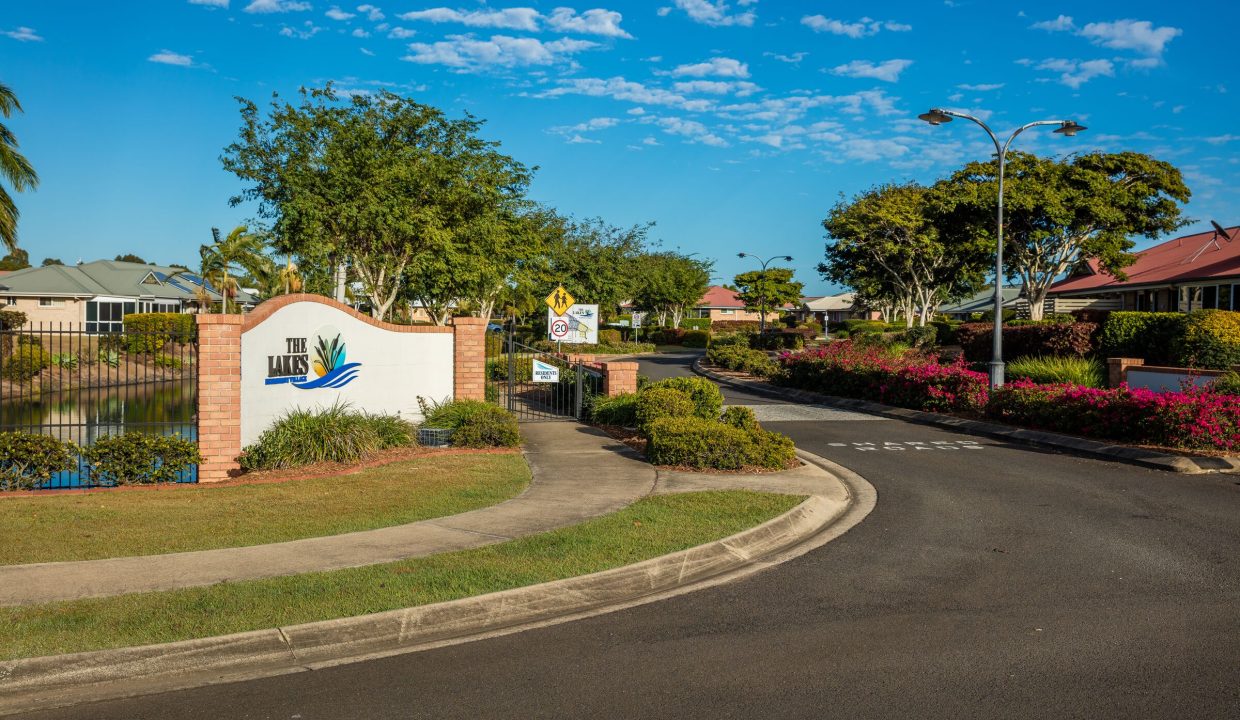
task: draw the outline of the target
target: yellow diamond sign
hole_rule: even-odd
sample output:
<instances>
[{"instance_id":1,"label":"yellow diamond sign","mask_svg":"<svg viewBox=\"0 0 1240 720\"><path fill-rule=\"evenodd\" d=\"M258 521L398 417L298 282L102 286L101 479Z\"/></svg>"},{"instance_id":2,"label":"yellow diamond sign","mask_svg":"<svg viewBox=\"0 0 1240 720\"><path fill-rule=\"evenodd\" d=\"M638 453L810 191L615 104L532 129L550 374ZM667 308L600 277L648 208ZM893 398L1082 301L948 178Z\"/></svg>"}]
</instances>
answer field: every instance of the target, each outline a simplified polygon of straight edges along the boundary
<instances>
[{"instance_id":1,"label":"yellow diamond sign","mask_svg":"<svg viewBox=\"0 0 1240 720\"><path fill-rule=\"evenodd\" d=\"M557 316L563 315L571 306L575 304L575 299L562 286L558 286L546 299L546 303Z\"/></svg>"}]
</instances>

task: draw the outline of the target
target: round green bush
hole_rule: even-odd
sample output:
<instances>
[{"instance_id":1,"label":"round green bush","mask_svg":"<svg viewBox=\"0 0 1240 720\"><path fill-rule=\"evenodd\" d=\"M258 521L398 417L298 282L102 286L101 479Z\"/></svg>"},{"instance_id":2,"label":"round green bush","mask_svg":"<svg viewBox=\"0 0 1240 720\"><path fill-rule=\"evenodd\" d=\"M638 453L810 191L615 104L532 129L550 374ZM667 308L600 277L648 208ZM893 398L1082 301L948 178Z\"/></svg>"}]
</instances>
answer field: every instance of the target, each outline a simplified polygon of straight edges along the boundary
<instances>
[{"instance_id":1,"label":"round green bush","mask_svg":"<svg viewBox=\"0 0 1240 720\"><path fill-rule=\"evenodd\" d=\"M493 405L485 405L485 409L475 411L468 416L457 426L452 435L452 446L457 447L473 448L516 447L520 445L520 434L516 417L500 407Z\"/></svg>"},{"instance_id":2,"label":"round green bush","mask_svg":"<svg viewBox=\"0 0 1240 720\"><path fill-rule=\"evenodd\" d=\"M682 343L684 347L693 348L705 348L710 344L711 336L709 332L705 330L689 330L684 335L682 339Z\"/></svg>"},{"instance_id":3,"label":"round green bush","mask_svg":"<svg viewBox=\"0 0 1240 720\"><path fill-rule=\"evenodd\" d=\"M164 436L138 432L131 432L123 434L101 437L93 444L83 449L82 455L89 465L95 480L116 485L151 484L176 481L181 472L202 461L197 443L177 435Z\"/></svg>"},{"instance_id":4,"label":"round green bush","mask_svg":"<svg viewBox=\"0 0 1240 720\"><path fill-rule=\"evenodd\" d=\"M675 388L652 385L640 391L636 402L635 417L637 427L644 429L648 428L652 422L665 417L688 417L694 415L695 407L693 400L686 392Z\"/></svg>"},{"instance_id":5,"label":"round green bush","mask_svg":"<svg viewBox=\"0 0 1240 720\"><path fill-rule=\"evenodd\" d=\"M3 378L13 381L23 382L32 378L51 364L51 356L38 344L28 344L21 342L23 336L18 336L19 341L16 348L10 356L0 360L3 364Z\"/></svg>"},{"instance_id":6,"label":"round green bush","mask_svg":"<svg viewBox=\"0 0 1240 720\"><path fill-rule=\"evenodd\" d=\"M1188 314L1179 354L1181 363L1191 367L1207 369L1227 369L1240 363L1240 312L1219 310L1196 310Z\"/></svg>"},{"instance_id":7,"label":"round green bush","mask_svg":"<svg viewBox=\"0 0 1240 720\"><path fill-rule=\"evenodd\" d=\"M622 334L620 330L608 328L598 330L598 343L602 345L619 345L622 341Z\"/></svg>"},{"instance_id":8,"label":"round green bush","mask_svg":"<svg viewBox=\"0 0 1240 720\"><path fill-rule=\"evenodd\" d=\"M743 430L750 431L754 431L760 429L760 427L753 410L747 407L734 406L729 407L724 410L720 419L724 424Z\"/></svg>"},{"instance_id":9,"label":"round green bush","mask_svg":"<svg viewBox=\"0 0 1240 720\"><path fill-rule=\"evenodd\" d=\"M597 424L629 427L637 426L636 412L638 393L624 393L611 397L597 397L591 401L589 407L591 420Z\"/></svg>"},{"instance_id":10,"label":"round green bush","mask_svg":"<svg viewBox=\"0 0 1240 720\"><path fill-rule=\"evenodd\" d=\"M719 388L713 381L699 377L675 377L662 380L651 384L650 388L671 388L686 393L691 399L695 407L693 414L705 419L715 420L719 417L723 403L723 397Z\"/></svg>"},{"instance_id":11,"label":"round green bush","mask_svg":"<svg viewBox=\"0 0 1240 720\"><path fill-rule=\"evenodd\" d=\"M791 440L785 436L759 429L745 430L719 421L692 417L664 417L652 423L648 432L647 457L652 464L688 467L698 469L737 470L749 467L777 470L789 467L795 462L795 449Z\"/></svg>"},{"instance_id":12,"label":"round green bush","mask_svg":"<svg viewBox=\"0 0 1240 720\"><path fill-rule=\"evenodd\" d=\"M26 490L34 488L50 479L55 473L72 469L75 464L75 449L72 444L63 442L51 436L17 431L13 432L0 432L0 491Z\"/></svg>"},{"instance_id":13,"label":"round green bush","mask_svg":"<svg viewBox=\"0 0 1240 720\"><path fill-rule=\"evenodd\" d=\"M1211 384L1213 391L1220 394L1233 395L1240 395L1240 372L1233 370L1215 379Z\"/></svg>"}]
</instances>

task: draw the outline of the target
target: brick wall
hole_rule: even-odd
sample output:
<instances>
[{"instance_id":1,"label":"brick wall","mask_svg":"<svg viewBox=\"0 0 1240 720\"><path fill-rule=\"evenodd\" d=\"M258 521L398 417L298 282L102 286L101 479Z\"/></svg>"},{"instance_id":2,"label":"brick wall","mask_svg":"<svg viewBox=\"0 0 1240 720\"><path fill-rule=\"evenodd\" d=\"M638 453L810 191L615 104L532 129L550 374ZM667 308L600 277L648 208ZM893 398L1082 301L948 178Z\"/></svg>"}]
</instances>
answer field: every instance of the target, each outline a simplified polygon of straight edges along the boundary
<instances>
[{"instance_id":1,"label":"brick wall","mask_svg":"<svg viewBox=\"0 0 1240 720\"><path fill-rule=\"evenodd\" d=\"M613 397L621 394L637 392L638 387L638 362L608 362L602 364L604 375L604 392L607 397Z\"/></svg>"},{"instance_id":2,"label":"brick wall","mask_svg":"<svg viewBox=\"0 0 1240 720\"><path fill-rule=\"evenodd\" d=\"M226 480L240 468L235 458L241 453L240 408L240 382L241 378L240 345L243 317L238 315L201 314L195 316L199 334L197 395L198 407L198 442L203 461L199 466L198 475L199 482L206 483Z\"/></svg>"},{"instance_id":3,"label":"brick wall","mask_svg":"<svg viewBox=\"0 0 1240 720\"><path fill-rule=\"evenodd\" d=\"M485 343L486 321L481 318L467 317L459 317L453 319L453 327L455 335L454 348L454 399L485 400L486 379L485 374Z\"/></svg>"}]
</instances>

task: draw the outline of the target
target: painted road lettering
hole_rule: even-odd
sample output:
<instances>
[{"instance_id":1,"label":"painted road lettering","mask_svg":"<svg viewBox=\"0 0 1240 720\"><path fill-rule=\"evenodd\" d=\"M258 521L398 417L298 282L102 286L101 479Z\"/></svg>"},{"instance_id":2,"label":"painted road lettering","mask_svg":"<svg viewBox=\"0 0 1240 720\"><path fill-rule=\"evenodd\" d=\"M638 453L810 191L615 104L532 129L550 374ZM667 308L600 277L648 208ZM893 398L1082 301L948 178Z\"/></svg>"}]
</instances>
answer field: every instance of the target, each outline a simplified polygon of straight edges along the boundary
<instances>
[{"instance_id":1,"label":"painted road lettering","mask_svg":"<svg viewBox=\"0 0 1240 720\"><path fill-rule=\"evenodd\" d=\"M850 443L838 442L827 443L832 447L849 448L859 451L927 451L944 450L948 451L971 450L982 450L985 446L978 441L966 440L957 440L953 441L893 441L871 442L854 442Z\"/></svg>"}]
</instances>

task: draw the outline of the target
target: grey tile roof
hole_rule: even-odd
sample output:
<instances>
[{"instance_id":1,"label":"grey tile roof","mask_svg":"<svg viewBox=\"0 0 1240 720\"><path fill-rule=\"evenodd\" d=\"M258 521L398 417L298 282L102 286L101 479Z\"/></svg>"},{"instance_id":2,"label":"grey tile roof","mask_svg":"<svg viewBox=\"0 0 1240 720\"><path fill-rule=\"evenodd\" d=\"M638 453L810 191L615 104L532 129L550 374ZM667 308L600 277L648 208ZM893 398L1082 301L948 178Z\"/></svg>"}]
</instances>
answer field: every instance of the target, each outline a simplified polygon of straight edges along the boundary
<instances>
[{"instance_id":1,"label":"grey tile roof","mask_svg":"<svg viewBox=\"0 0 1240 720\"><path fill-rule=\"evenodd\" d=\"M19 270L5 275L2 284L8 289L0 292L18 295L64 295L85 297L106 296L165 299L170 300L193 300L196 288L204 283L195 273L172 267L107 260L97 261L69 266L51 266ZM242 291L235 299L244 302L255 302L256 298ZM205 284L213 300L219 300L220 296L210 284Z\"/></svg>"}]
</instances>

